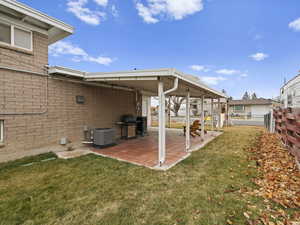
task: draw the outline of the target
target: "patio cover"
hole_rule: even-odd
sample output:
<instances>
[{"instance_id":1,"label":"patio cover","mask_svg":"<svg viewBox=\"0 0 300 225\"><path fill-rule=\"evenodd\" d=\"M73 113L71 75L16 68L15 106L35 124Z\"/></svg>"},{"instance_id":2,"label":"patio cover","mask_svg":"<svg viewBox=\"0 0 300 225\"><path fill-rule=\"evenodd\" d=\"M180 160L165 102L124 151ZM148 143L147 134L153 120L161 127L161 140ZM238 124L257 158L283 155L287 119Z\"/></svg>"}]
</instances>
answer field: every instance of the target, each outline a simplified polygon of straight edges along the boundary
<instances>
[{"instance_id":1,"label":"patio cover","mask_svg":"<svg viewBox=\"0 0 300 225\"><path fill-rule=\"evenodd\" d=\"M76 78L76 79L88 84L102 85L113 88L121 88L131 90L137 90L150 96L159 96L159 145L158 166L162 166L165 161L166 152L165 141L166 137L165 118L165 96L173 96L186 97L186 150L188 151L190 144L190 132L189 128L190 124L190 97L201 98L202 104L201 122L202 126L201 136L204 137L204 115L203 106L204 98L218 99L219 104L221 98L228 98L225 94L215 90L202 83L191 78L191 76L185 74L175 69L171 68L146 70L121 71L117 72L102 72L90 73L78 71L60 67L52 67L48 70L50 75L62 75Z\"/></svg>"},{"instance_id":2,"label":"patio cover","mask_svg":"<svg viewBox=\"0 0 300 225\"><path fill-rule=\"evenodd\" d=\"M163 81L164 85L164 91L172 88L174 84L174 80L178 77L178 88L172 92L172 95L177 96L186 97L186 90L189 89L190 93L190 97L195 97L199 98L203 96L203 95L207 98L227 98L227 96L221 92L217 91L198 81L198 82L192 79L187 75L175 69L171 68L144 70L121 71L117 72L99 72L91 73L73 70L71 69L60 67L54 66L56 67L50 67L49 72L51 74L58 74L65 75L71 77L82 78L82 80L88 82L92 83L105 84L111 85L117 87L132 88L133 89L147 92L153 96L158 96L158 82L159 80Z\"/></svg>"}]
</instances>

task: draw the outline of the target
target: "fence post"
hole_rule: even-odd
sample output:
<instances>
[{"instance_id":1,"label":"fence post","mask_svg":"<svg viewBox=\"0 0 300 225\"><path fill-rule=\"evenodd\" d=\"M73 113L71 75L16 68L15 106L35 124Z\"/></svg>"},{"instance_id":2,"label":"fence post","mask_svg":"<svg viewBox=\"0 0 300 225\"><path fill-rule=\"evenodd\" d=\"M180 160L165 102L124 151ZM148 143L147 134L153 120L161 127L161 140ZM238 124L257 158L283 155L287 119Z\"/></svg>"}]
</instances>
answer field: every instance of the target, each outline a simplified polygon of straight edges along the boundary
<instances>
[{"instance_id":1,"label":"fence post","mask_svg":"<svg viewBox=\"0 0 300 225\"><path fill-rule=\"evenodd\" d=\"M275 123L273 113L273 107L270 112L270 126L269 124L270 128L270 133L274 133L275 131Z\"/></svg>"}]
</instances>

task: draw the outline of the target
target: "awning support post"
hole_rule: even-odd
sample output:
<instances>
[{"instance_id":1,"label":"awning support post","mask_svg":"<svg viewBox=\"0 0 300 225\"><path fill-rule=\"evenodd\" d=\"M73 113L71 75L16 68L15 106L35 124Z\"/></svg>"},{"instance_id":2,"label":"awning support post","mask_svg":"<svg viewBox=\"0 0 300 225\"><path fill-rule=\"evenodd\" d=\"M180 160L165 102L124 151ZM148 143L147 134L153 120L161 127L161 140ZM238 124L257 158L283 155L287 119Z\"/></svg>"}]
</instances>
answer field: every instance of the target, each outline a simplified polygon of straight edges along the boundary
<instances>
[{"instance_id":1,"label":"awning support post","mask_svg":"<svg viewBox=\"0 0 300 225\"><path fill-rule=\"evenodd\" d=\"M201 131L200 135L201 133L201 138L204 139L204 97L202 94L201 101Z\"/></svg>"},{"instance_id":2,"label":"awning support post","mask_svg":"<svg viewBox=\"0 0 300 225\"><path fill-rule=\"evenodd\" d=\"M211 98L211 130L214 131L214 111L213 113L214 107L214 100L215 99Z\"/></svg>"},{"instance_id":3,"label":"awning support post","mask_svg":"<svg viewBox=\"0 0 300 225\"><path fill-rule=\"evenodd\" d=\"M165 96L176 90L178 87L178 83L179 79L175 77L173 88L169 89L164 92L164 85L163 81L159 78L158 85L159 107L159 134L158 132L159 143L158 160L159 166L162 166L165 161L166 157L166 106L165 108L166 103Z\"/></svg>"},{"instance_id":4,"label":"awning support post","mask_svg":"<svg viewBox=\"0 0 300 225\"><path fill-rule=\"evenodd\" d=\"M165 136L166 132L165 125L165 102L164 85L162 81L159 81L158 84L159 105L159 131L158 136L159 142L158 161L160 167L165 161L165 157L166 153L165 154L166 149L165 142Z\"/></svg>"},{"instance_id":5,"label":"awning support post","mask_svg":"<svg viewBox=\"0 0 300 225\"><path fill-rule=\"evenodd\" d=\"M185 137L186 135L186 151L188 151L190 147L190 92L191 91L187 90L186 97L186 132Z\"/></svg>"},{"instance_id":6,"label":"awning support post","mask_svg":"<svg viewBox=\"0 0 300 225\"><path fill-rule=\"evenodd\" d=\"M220 102L220 98L218 98L218 129L222 128L221 127L221 111Z\"/></svg>"}]
</instances>

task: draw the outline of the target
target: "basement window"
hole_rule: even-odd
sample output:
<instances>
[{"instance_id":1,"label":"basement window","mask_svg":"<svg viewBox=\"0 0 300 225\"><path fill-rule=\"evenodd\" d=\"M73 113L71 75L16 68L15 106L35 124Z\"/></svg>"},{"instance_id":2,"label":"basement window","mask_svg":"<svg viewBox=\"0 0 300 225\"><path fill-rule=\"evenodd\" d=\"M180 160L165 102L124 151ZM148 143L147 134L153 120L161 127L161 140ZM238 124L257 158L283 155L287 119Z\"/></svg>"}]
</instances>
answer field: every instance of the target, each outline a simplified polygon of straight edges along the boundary
<instances>
[{"instance_id":1,"label":"basement window","mask_svg":"<svg viewBox=\"0 0 300 225\"><path fill-rule=\"evenodd\" d=\"M15 47L27 50L32 51L32 32L23 28L13 25L0 22L0 43L14 47Z\"/></svg>"},{"instance_id":2,"label":"basement window","mask_svg":"<svg viewBox=\"0 0 300 225\"><path fill-rule=\"evenodd\" d=\"M0 120L0 144L4 142L4 120Z\"/></svg>"}]
</instances>

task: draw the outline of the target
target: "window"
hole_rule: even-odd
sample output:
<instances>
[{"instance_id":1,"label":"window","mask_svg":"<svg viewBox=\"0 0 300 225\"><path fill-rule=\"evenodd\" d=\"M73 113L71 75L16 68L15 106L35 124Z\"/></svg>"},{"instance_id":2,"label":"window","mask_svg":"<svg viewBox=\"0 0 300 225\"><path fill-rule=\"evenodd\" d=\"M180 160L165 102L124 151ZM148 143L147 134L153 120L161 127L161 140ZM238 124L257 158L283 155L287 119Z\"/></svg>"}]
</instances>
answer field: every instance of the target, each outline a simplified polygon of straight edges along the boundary
<instances>
[{"instance_id":1,"label":"window","mask_svg":"<svg viewBox=\"0 0 300 225\"><path fill-rule=\"evenodd\" d=\"M28 30L26 30L22 28L17 27L13 25L6 24L1 22L0 25L0 43L1 43L28 50L32 51L32 32Z\"/></svg>"},{"instance_id":2,"label":"window","mask_svg":"<svg viewBox=\"0 0 300 225\"><path fill-rule=\"evenodd\" d=\"M0 23L0 42L5 42L3 43L11 44L11 26L3 24Z\"/></svg>"},{"instance_id":3,"label":"window","mask_svg":"<svg viewBox=\"0 0 300 225\"><path fill-rule=\"evenodd\" d=\"M14 42L15 46L27 49L31 49L31 32L26 31L15 27L14 32Z\"/></svg>"},{"instance_id":4,"label":"window","mask_svg":"<svg viewBox=\"0 0 300 225\"><path fill-rule=\"evenodd\" d=\"M235 105L234 107L234 111L244 111L244 106L242 105Z\"/></svg>"},{"instance_id":5,"label":"window","mask_svg":"<svg viewBox=\"0 0 300 225\"><path fill-rule=\"evenodd\" d=\"M287 103L289 106L292 105L292 95L289 94L287 97Z\"/></svg>"},{"instance_id":6,"label":"window","mask_svg":"<svg viewBox=\"0 0 300 225\"><path fill-rule=\"evenodd\" d=\"M4 121L2 120L0 120L0 143L3 143L4 141Z\"/></svg>"}]
</instances>

